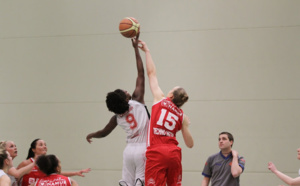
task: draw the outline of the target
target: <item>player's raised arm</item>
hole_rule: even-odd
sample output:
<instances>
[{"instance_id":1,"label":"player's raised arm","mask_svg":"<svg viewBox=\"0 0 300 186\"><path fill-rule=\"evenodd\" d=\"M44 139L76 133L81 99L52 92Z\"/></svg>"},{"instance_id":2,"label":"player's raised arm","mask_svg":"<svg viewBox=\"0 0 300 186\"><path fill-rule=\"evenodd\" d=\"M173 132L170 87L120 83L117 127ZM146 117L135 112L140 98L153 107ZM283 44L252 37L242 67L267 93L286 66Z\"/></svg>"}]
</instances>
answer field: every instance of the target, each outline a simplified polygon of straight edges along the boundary
<instances>
[{"instance_id":1,"label":"player's raised arm","mask_svg":"<svg viewBox=\"0 0 300 186\"><path fill-rule=\"evenodd\" d=\"M131 39L132 43L135 52L137 71L138 73L136 81L136 86L134 91L132 95L132 99L144 104L145 83L144 67L143 66L142 59L139 52L138 45L139 34L140 36L139 32L136 37L136 38Z\"/></svg>"},{"instance_id":2,"label":"player's raised arm","mask_svg":"<svg viewBox=\"0 0 300 186\"><path fill-rule=\"evenodd\" d=\"M147 46L146 43L140 40L139 41L139 48L145 52L146 58L146 65L148 77L149 78L150 88L154 98L154 102L156 102L160 100L164 97L164 94L160 88L158 82L156 72L156 68L154 62L150 53L150 51Z\"/></svg>"}]
</instances>

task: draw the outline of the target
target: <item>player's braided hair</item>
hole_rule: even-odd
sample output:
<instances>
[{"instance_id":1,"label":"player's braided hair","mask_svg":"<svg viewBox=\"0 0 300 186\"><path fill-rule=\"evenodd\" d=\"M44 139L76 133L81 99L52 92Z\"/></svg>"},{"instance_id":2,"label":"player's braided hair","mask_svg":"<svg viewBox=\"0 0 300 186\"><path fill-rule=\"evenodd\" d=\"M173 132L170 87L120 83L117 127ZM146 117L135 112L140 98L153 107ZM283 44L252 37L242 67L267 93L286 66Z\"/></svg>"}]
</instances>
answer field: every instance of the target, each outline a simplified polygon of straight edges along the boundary
<instances>
[{"instance_id":1,"label":"player's braided hair","mask_svg":"<svg viewBox=\"0 0 300 186\"><path fill-rule=\"evenodd\" d=\"M54 174L52 173L57 173L57 168L59 165L59 161L56 156L51 154L52 155L43 155L39 156L36 162L37 165L41 171L47 175Z\"/></svg>"},{"instance_id":2,"label":"player's braided hair","mask_svg":"<svg viewBox=\"0 0 300 186\"><path fill-rule=\"evenodd\" d=\"M106 97L106 103L108 110L114 112L116 114L122 114L126 112L129 108L129 105L127 100L126 99L126 95L124 91L120 89L116 89L115 91L111 92L108 93Z\"/></svg>"},{"instance_id":3,"label":"player's braided hair","mask_svg":"<svg viewBox=\"0 0 300 186\"><path fill-rule=\"evenodd\" d=\"M173 103L179 108L186 102L187 102L189 98L184 88L178 87L180 88L175 89L173 93L173 97L174 96L172 100Z\"/></svg>"}]
</instances>

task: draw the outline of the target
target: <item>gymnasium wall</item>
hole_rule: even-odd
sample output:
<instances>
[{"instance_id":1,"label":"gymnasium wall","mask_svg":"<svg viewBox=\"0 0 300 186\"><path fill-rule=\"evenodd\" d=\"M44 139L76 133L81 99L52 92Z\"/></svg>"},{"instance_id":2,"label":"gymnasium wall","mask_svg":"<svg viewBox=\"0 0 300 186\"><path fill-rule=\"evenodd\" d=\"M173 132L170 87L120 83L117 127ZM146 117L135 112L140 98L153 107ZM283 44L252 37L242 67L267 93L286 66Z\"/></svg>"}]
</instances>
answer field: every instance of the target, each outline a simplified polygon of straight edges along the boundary
<instances>
[{"instance_id":1,"label":"gymnasium wall","mask_svg":"<svg viewBox=\"0 0 300 186\"><path fill-rule=\"evenodd\" d=\"M91 145L85 140L86 134L103 128L112 115L106 108L105 99L106 93L117 88L121 88L132 92L135 86L136 71L134 51L130 40L121 36L118 30L119 21L126 16L136 17L141 24L141 39L147 43L157 67L157 73L160 86L165 93L175 86L179 85L185 88L189 94L191 100L182 108L190 118L195 145L191 150L185 147L181 133L177 135L183 151L183 186L199 186L203 178L201 173L208 156L219 151L218 146L218 134L223 131L230 131L236 139L233 148L246 159L245 170L240 179L243 186L262 186L283 184L280 180L268 170L267 163L272 160L279 170L293 177L298 176L299 162L296 158L296 149L300 147L299 141L300 119L300 1L295 0L209 1L200 0L182 1L170 0L156 1L119 0L115 1L19 0L14 1L0 0L0 140L12 140L17 144L19 155L14 161L14 167L25 159L31 142L36 138L44 139L48 147L48 154L55 154L61 159L63 171L72 171L89 167L93 170L83 178L73 177L82 186L108 186L117 185L121 177L122 163L122 152L126 144L124 132L118 126L107 138L95 139ZM146 79L146 103L149 109L152 104L152 96ZM144 60L145 54L140 52Z\"/></svg>"}]
</instances>

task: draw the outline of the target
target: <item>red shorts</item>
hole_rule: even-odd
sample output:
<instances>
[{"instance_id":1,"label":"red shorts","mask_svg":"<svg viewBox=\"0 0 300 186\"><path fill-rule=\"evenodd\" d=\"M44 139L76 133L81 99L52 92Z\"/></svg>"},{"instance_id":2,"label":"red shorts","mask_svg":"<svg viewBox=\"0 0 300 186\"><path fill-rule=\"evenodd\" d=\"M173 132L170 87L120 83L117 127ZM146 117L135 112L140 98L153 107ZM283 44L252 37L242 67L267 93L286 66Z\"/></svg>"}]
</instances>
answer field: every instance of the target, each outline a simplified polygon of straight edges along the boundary
<instances>
[{"instance_id":1,"label":"red shorts","mask_svg":"<svg viewBox=\"0 0 300 186\"><path fill-rule=\"evenodd\" d=\"M146 153L146 157L145 180L145 186L160 186L164 185L173 186L181 186L182 176L181 153L181 148L175 145L170 144L158 145L148 147Z\"/></svg>"}]
</instances>

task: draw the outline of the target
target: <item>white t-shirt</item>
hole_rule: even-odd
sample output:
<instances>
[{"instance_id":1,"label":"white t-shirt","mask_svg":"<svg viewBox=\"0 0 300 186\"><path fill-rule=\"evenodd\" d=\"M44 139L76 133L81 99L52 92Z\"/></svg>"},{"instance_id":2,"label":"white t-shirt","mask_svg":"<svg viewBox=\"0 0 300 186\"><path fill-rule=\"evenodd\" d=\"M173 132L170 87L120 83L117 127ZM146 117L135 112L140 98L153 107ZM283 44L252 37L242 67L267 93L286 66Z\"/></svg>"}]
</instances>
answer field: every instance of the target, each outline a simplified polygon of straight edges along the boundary
<instances>
[{"instance_id":1,"label":"white t-shirt","mask_svg":"<svg viewBox=\"0 0 300 186\"><path fill-rule=\"evenodd\" d=\"M11 180L12 186L17 186L17 182L15 177L11 175L8 174L8 175Z\"/></svg>"},{"instance_id":2,"label":"white t-shirt","mask_svg":"<svg viewBox=\"0 0 300 186\"><path fill-rule=\"evenodd\" d=\"M4 176L2 175L6 175L6 174L1 168L0 173L0 177Z\"/></svg>"}]
</instances>

